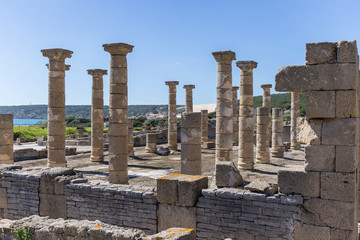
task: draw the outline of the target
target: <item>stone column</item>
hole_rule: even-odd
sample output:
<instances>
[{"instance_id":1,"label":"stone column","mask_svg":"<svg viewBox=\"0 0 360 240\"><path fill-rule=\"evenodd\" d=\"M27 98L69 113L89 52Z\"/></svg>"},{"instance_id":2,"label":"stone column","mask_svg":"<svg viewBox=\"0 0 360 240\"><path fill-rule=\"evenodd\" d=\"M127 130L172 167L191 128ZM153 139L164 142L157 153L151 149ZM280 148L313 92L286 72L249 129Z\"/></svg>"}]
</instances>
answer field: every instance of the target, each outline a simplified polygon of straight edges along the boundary
<instances>
[{"instance_id":1,"label":"stone column","mask_svg":"<svg viewBox=\"0 0 360 240\"><path fill-rule=\"evenodd\" d=\"M238 162L238 169L249 170L254 168L254 140L253 136L254 132L254 118L255 112L253 106L253 69L257 67L257 62L251 61L239 61L235 63L241 70L240 77L240 81L239 114L239 139Z\"/></svg>"},{"instance_id":2,"label":"stone column","mask_svg":"<svg viewBox=\"0 0 360 240\"><path fill-rule=\"evenodd\" d=\"M201 130L201 113L197 112L193 112L191 113L183 113L181 121L181 174L196 175L201 175L201 135L202 137Z\"/></svg>"},{"instance_id":3,"label":"stone column","mask_svg":"<svg viewBox=\"0 0 360 240\"><path fill-rule=\"evenodd\" d=\"M73 52L65 49L43 49L41 51L44 57L48 57L49 61L48 70L49 68L48 101L48 136L47 140L48 156L48 167L66 167L65 150L65 71L67 68L65 65L65 59L70 58Z\"/></svg>"},{"instance_id":4,"label":"stone column","mask_svg":"<svg viewBox=\"0 0 360 240\"><path fill-rule=\"evenodd\" d=\"M232 97L232 61L236 59L235 57L235 53L231 51L222 51L220 52L214 52L212 53L214 57L217 62L217 95L216 118L216 148L215 161L232 161L233 135L233 120Z\"/></svg>"},{"instance_id":5,"label":"stone column","mask_svg":"<svg viewBox=\"0 0 360 240\"><path fill-rule=\"evenodd\" d=\"M103 138L104 120L103 85L103 75L107 75L107 70L97 69L91 69L87 70L89 75L92 75L92 94L91 117L91 155L90 160L93 162L104 161L103 148L103 142L104 142Z\"/></svg>"},{"instance_id":6,"label":"stone column","mask_svg":"<svg viewBox=\"0 0 360 240\"><path fill-rule=\"evenodd\" d=\"M291 148L293 150L300 150L300 144L297 139L297 118L300 117L300 106L299 99L300 97L298 92L291 92L291 136L290 134Z\"/></svg>"},{"instance_id":7,"label":"stone column","mask_svg":"<svg viewBox=\"0 0 360 240\"><path fill-rule=\"evenodd\" d=\"M155 153L157 149L156 144L156 133L147 133L146 136L146 143L145 152L148 153Z\"/></svg>"},{"instance_id":8,"label":"stone column","mask_svg":"<svg viewBox=\"0 0 360 240\"><path fill-rule=\"evenodd\" d=\"M177 81L166 81L165 84L169 86L169 94L168 115L168 146L169 150L177 150L177 128L176 107L176 86L180 83Z\"/></svg>"},{"instance_id":9,"label":"stone column","mask_svg":"<svg viewBox=\"0 0 360 240\"><path fill-rule=\"evenodd\" d=\"M280 158L283 157L284 153L283 138L283 113L281 108L273 108L272 111L272 146L271 153L272 157L276 157Z\"/></svg>"},{"instance_id":10,"label":"stone column","mask_svg":"<svg viewBox=\"0 0 360 240\"><path fill-rule=\"evenodd\" d=\"M134 146L133 129L133 118L128 118L128 156L134 156Z\"/></svg>"},{"instance_id":11,"label":"stone column","mask_svg":"<svg viewBox=\"0 0 360 240\"><path fill-rule=\"evenodd\" d=\"M256 150L256 155L257 163L270 163L269 146L268 130L269 122L269 112L268 108L264 107L258 107L257 110L257 122L256 143L257 141Z\"/></svg>"},{"instance_id":12,"label":"stone column","mask_svg":"<svg viewBox=\"0 0 360 240\"><path fill-rule=\"evenodd\" d=\"M201 141L202 143L207 142L208 142L208 110L201 110L201 126L202 136Z\"/></svg>"},{"instance_id":13,"label":"stone column","mask_svg":"<svg viewBox=\"0 0 360 240\"><path fill-rule=\"evenodd\" d=\"M0 114L0 164L12 164L14 163L13 152L13 115L11 114Z\"/></svg>"},{"instance_id":14,"label":"stone column","mask_svg":"<svg viewBox=\"0 0 360 240\"><path fill-rule=\"evenodd\" d=\"M195 85L184 85L183 88L186 89L186 93L185 106L185 112L193 112L193 104L192 89L196 88L195 87Z\"/></svg>"},{"instance_id":15,"label":"stone column","mask_svg":"<svg viewBox=\"0 0 360 240\"><path fill-rule=\"evenodd\" d=\"M114 43L112 44L103 44L104 50L111 54L110 69L110 87L109 120L109 182L121 184L128 182L128 172L127 168L128 156L128 101L127 84L128 80L127 75L127 54L132 52L133 46L123 43Z\"/></svg>"},{"instance_id":16,"label":"stone column","mask_svg":"<svg viewBox=\"0 0 360 240\"><path fill-rule=\"evenodd\" d=\"M272 128L271 119L271 100L270 89L272 88L272 84L265 84L260 87L263 88L263 101L262 106L268 108L269 112L269 128L268 133L269 143L269 147L271 144L272 135L271 132Z\"/></svg>"},{"instance_id":17,"label":"stone column","mask_svg":"<svg viewBox=\"0 0 360 240\"><path fill-rule=\"evenodd\" d=\"M239 131L239 124L238 103L237 92L239 89L240 88L235 86L233 87L232 88L232 94L233 112L233 145L236 146L238 145Z\"/></svg>"}]
</instances>

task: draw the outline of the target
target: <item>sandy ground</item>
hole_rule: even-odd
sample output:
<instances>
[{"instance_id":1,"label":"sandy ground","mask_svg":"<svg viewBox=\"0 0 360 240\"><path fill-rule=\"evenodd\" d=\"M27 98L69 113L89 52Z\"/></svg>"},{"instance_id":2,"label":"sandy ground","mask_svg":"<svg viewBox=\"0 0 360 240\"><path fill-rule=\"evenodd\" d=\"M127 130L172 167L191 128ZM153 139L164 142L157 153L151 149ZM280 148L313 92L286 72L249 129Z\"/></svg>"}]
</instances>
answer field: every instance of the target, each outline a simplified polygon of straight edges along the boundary
<instances>
[{"instance_id":1,"label":"sandy ground","mask_svg":"<svg viewBox=\"0 0 360 240\"><path fill-rule=\"evenodd\" d=\"M145 153L145 147L135 147L135 157L129 157L128 167L129 173L129 183L133 185L152 186L156 186L156 178L175 173L180 173L181 151L177 151L173 154L168 156L162 156L150 153ZM260 178L272 183L277 183L277 172L281 169L296 169L300 170L304 168L304 150L303 147L298 151L293 151L285 152L284 158L272 158L270 164L255 164L255 169L252 171L240 171L246 183L249 183ZM78 172L82 172L89 181L96 180L102 180L107 181L108 173L108 153L105 152L105 161L96 163L90 162L90 146L80 146L78 149L79 154L72 156L67 156L68 167L73 168ZM209 176L212 186L214 183L215 155L215 149L202 149L202 174ZM28 160L14 163L25 167L38 166L46 166L47 159L39 159L35 160ZM233 152L233 160L237 166L237 151L238 147L234 145ZM16 149L21 148L28 148L36 144L29 144L27 145L15 146ZM179 149L181 147L179 143Z\"/></svg>"}]
</instances>

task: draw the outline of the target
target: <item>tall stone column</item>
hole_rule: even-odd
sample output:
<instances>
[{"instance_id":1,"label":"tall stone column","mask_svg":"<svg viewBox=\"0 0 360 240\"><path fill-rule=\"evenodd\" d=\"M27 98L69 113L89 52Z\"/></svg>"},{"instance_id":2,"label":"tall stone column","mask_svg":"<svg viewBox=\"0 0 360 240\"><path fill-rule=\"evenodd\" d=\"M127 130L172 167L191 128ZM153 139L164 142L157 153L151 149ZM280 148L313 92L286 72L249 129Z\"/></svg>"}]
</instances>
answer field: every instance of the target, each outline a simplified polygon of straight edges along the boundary
<instances>
[{"instance_id":1,"label":"tall stone column","mask_svg":"<svg viewBox=\"0 0 360 240\"><path fill-rule=\"evenodd\" d=\"M202 143L207 142L208 142L208 110L201 110L201 128L202 134L201 141Z\"/></svg>"},{"instance_id":2,"label":"tall stone column","mask_svg":"<svg viewBox=\"0 0 360 240\"><path fill-rule=\"evenodd\" d=\"M168 115L168 146L169 150L177 150L177 127L176 106L176 86L180 83L177 81L166 81L165 84L169 86L169 94Z\"/></svg>"},{"instance_id":3,"label":"tall stone column","mask_svg":"<svg viewBox=\"0 0 360 240\"><path fill-rule=\"evenodd\" d=\"M190 113L183 113L181 121L181 174L197 175L201 175L201 113L197 112Z\"/></svg>"},{"instance_id":4,"label":"tall stone column","mask_svg":"<svg viewBox=\"0 0 360 240\"><path fill-rule=\"evenodd\" d=\"M133 129L133 118L128 118L128 156L134 156L134 146Z\"/></svg>"},{"instance_id":5,"label":"tall stone column","mask_svg":"<svg viewBox=\"0 0 360 240\"><path fill-rule=\"evenodd\" d=\"M65 58L70 58L73 52L68 50L56 48L57 49L45 49L41 50L43 56L49 58L49 63L48 67L49 71L48 98L48 135L47 139L48 157L48 167L66 167L65 150L65 70L67 70L65 63Z\"/></svg>"},{"instance_id":6,"label":"tall stone column","mask_svg":"<svg viewBox=\"0 0 360 240\"><path fill-rule=\"evenodd\" d=\"M185 108L185 112L193 112L193 102L192 89L196 88L195 87L195 85L184 85L183 88L186 89L186 95Z\"/></svg>"},{"instance_id":7,"label":"tall stone column","mask_svg":"<svg viewBox=\"0 0 360 240\"><path fill-rule=\"evenodd\" d=\"M217 95L216 118L216 152L215 157L216 161L232 161L233 135L233 120L232 97L232 61L236 59L234 52L230 51L223 51L219 52L214 52L212 53L214 57L217 62Z\"/></svg>"},{"instance_id":8,"label":"tall stone column","mask_svg":"<svg viewBox=\"0 0 360 240\"><path fill-rule=\"evenodd\" d=\"M12 164L14 163L13 152L13 115L11 114L0 114L0 164Z\"/></svg>"},{"instance_id":9,"label":"tall stone column","mask_svg":"<svg viewBox=\"0 0 360 240\"><path fill-rule=\"evenodd\" d=\"M256 155L257 163L261 163L265 164L270 162L269 145L268 131L269 121L269 111L267 107L258 107L257 110L257 127L256 138L257 142L256 149Z\"/></svg>"},{"instance_id":10,"label":"tall stone column","mask_svg":"<svg viewBox=\"0 0 360 240\"><path fill-rule=\"evenodd\" d=\"M103 75L107 75L107 70L97 69L91 69L87 70L89 75L92 75L92 94L91 117L91 155L90 160L93 162L104 161L103 148L103 136L104 120L103 85Z\"/></svg>"},{"instance_id":11,"label":"tall stone column","mask_svg":"<svg viewBox=\"0 0 360 240\"><path fill-rule=\"evenodd\" d=\"M300 144L297 139L297 118L300 117L300 105L299 101L300 97L298 92L291 92L291 135L290 134L291 148L293 150L299 150L300 148Z\"/></svg>"},{"instance_id":12,"label":"tall stone column","mask_svg":"<svg viewBox=\"0 0 360 240\"><path fill-rule=\"evenodd\" d=\"M283 113L281 108L273 108L272 111L272 146L271 153L272 157L276 157L280 158L283 157L284 153L283 138Z\"/></svg>"},{"instance_id":13,"label":"tall stone column","mask_svg":"<svg viewBox=\"0 0 360 240\"><path fill-rule=\"evenodd\" d=\"M254 168L254 141L253 137L254 131L254 118L255 112L253 108L253 69L257 67L257 62L253 61L239 61L235 63L241 70L240 77L240 81L239 114L239 139L238 162L238 168L245 170L250 170Z\"/></svg>"},{"instance_id":14,"label":"tall stone column","mask_svg":"<svg viewBox=\"0 0 360 240\"><path fill-rule=\"evenodd\" d=\"M109 115L109 182L112 183L122 184L128 182L128 171L127 167L128 159L128 99L127 84L128 80L127 75L127 54L132 52L133 46L123 43L115 43L111 44L103 44L104 50L111 54L110 69L110 92Z\"/></svg>"},{"instance_id":15,"label":"tall stone column","mask_svg":"<svg viewBox=\"0 0 360 240\"><path fill-rule=\"evenodd\" d=\"M270 89L272 88L272 84L265 84L260 87L263 88L263 102L262 106L268 108L269 114L269 129L268 131L269 145L271 145L272 133L271 134L272 129L271 118L271 100Z\"/></svg>"},{"instance_id":16,"label":"tall stone column","mask_svg":"<svg viewBox=\"0 0 360 240\"><path fill-rule=\"evenodd\" d=\"M233 145L236 146L238 145L239 131L239 122L238 105L238 101L237 92L239 89L239 87L235 86L233 87L232 88L232 94L233 112Z\"/></svg>"}]
</instances>

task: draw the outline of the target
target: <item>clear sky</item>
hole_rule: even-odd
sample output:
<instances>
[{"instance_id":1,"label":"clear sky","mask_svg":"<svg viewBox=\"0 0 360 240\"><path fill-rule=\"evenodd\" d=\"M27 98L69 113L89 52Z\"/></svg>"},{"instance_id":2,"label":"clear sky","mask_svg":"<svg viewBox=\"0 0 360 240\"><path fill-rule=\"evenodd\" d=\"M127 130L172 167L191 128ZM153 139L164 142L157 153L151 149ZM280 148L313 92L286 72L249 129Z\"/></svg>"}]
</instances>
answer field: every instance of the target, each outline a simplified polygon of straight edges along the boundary
<instances>
[{"instance_id":1,"label":"clear sky","mask_svg":"<svg viewBox=\"0 0 360 240\"><path fill-rule=\"evenodd\" d=\"M185 90L181 87L186 84L195 84L197 88L193 90L194 104L216 103L216 62L211 53L215 51L230 50L235 51L237 60L253 60L258 62L258 66L254 71L254 95L262 95L261 84L274 84L274 78L279 67L286 65L300 65L305 63L305 43L310 42L352 40L360 40L360 1L316 0L281 1L199 0L130 0L126 1L116 0L65 0L59 1L39 0L0 0L0 105L47 104L48 71L45 66L48 61L39 50L49 48L64 48L74 51L73 57L65 61L73 67L66 74L66 105L91 105L91 77L86 70L94 68L109 69L110 55L103 50L102 44L107 43L122 42L134 45L133 53L128 54L128 74L129 104L168 104L168 88L163 82L168 81L179 81L177 103L185 104ZM104 77L104 99L106 105L109 100L109 76ZM233 62L233 85L238 87L240 72Z\"/></svg>"}]
</instances>

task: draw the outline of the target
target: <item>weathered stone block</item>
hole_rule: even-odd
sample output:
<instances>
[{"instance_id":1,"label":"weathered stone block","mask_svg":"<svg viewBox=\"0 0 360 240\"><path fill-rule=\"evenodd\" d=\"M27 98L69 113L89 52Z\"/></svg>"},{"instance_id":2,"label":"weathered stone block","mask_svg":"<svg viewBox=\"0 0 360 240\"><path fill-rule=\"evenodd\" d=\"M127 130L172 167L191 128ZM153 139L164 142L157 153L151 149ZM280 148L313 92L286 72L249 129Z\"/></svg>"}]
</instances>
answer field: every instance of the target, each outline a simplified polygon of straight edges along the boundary
<instances>
[{"instance_id":1,"label":"weathered stone block","mask_svg":"<svg viewBox=\"0 0 360 240\"><path fill-rule=\"evenodd\" d=\"M351 91L337 91L336 94L336 117L339 118L349 118L353 117L353 118L358 116L356 105L356 91L355 91L349 90Z\"/></svg>"},{"instance_id":2,"label":"weathered stone block","mask_svg":"<svg viewBox=\"0 0 360 240\"><path fill-rule=\"evenodd\" d=\"M7 193L6 188L0 188L0 208L7 208Z\"/></svg>"},{"instance_id":3,"label":"weathered stone block","mask_svg":"<svg viewBox=\"0 0 360 240\"><path fill-rule=\"evenodd\" d=\"M73 169L58 167L54 167L56 168L50 168L43 170L43 171L40 178L40 193L53 194L55 194L55 178L59 176L71 175L75 175L75 173Z\"/></svg>"},{"instance_id":4,"label":"weathered stone block","mask_svg":"<svg viewBox=\"0 0 360 240\"><path fill-rule=\"evenodd\" d=\"M304 224L298 221L294 221L294 239L309 240L315 240L313 239L320 240L330 240L330 228L328 227L313 226L313 225Z\"/></svg>"},{"instance_id":5,"label":"weathered stone block","mask_svg":"<svg viewBox=\"0 0 360 240\"><path fill-rule=\"evenodd\" d=\"M215 148L215 142L203 142L202 147L207 149L214 148Z\"/></svg>"},{"instance_id":6,"label":"weathered stone block","mask_svg":"<svg viewBox=\"0 0 360 240\"><path fill-rule=\"evenodd\" d=\"M305 210L315 214L319 217L322 222L331 227L348 230L352 230L355 229L355 223L357 222L355 219L355 207L358 207L351 203L339 201L328 200L316 198L312 198L304 201L304 206Z\"/></svg>"},{"instance_id":7,"label":"weathered stone block","mask_svg":"<svg viewBox=\"0 0 360 240\"><path fill-rule=\"evenodd\" d=\"M173 174L173 175L162 177L157 179L157 201L163 204L176 204L178 201L178 183L180 174Z\"/></svg>"},{"instance_id":8,"label":"weathered stone block","mask_svg":"<svg viewBox=\"0 0 360 240\"><path fill-rule=\"evenodd\" d=\"M322 141L321 139L322 144L327 145L355 145L356 120L356 118L348 118L346 119L345 119L324 120L323 124L322 133Z\"/></svg>"},{"instance_id":9,"label":"weathered stone block","mask_svg":"<svg viewBox=\"0 0 360 240\"><path fill-rule=\"evenodd\" d=\"M323 121L314 119L309 120L305 118L298 118L297 128L298 136L298 141L304 143L308 145L317 145L321 144L322 124Z\"/></svg>"},{"instance_id":10,"label":"weathered stone block","mask_svg":"<svg viewBox=\"0 0 360 240\"><path fill-rule=\"evenodd\" d=\"M332 200L344 201L349 202L355 202L356 192L357 191L356 184L356 177L355 173L342 173L326 172L322 172L320 177L321 181L321 190L320 194L321 198Z\"/></svg>"},{"instance_id":11,"label":"weathered stone block","mask_svg":"<svg viewBox=\"0 0 360 240\"><path fill-rule=\"evenodd\" d=\"M46 194L40 193L39 196L40 197L39 214L41 216L48 216L51 218L61 218L66 219L67 217L67 213L66 196L64 195L58 195Z\"/></svg>"},{"instance_id":12,"label":"weathered stone block","mask_svg":"<svg viewBox=\"0 0 360 240\"><path fill-rule=\"evenodd\" d=\"M305 147L305 170L308 171L334 171L335 169L335 146L321 145L310 145Z\"/></svg>"},{"instance_id":13,"label":"weathered stone block","mask_svg":"<svg viewBox=\"0 0 360 240\"><path fill-rule=\"evenodd\" d=\"M314 118L335 118L335 91L307 91L306 96L306 115L309 119Z\"/></svg>"},{"instance_id":14,"label":"weathered stone block","mask_svg":"<svg viewBox=\"0 0 360 240\"><path fill-rule=\"evenodd\" d=\"M331 233L331 238L329 239L334 240L351 239L357 239L355 232L356 232L355 229L352 231L344 230L333 228L331 228L330 235Z\"/></svg>"},{"instance_id":15,"label":"weathered stone block","mask_svg":"<svg viewBox=\"0 0 360 240\"><path fill-rule=\"evenodd\" d=\"M167 229L170 228L176 227L181 228L190 228L196 230L196 208L194 207L181 207L173 205L170 205L160 204L157 211L158 221L158 231L162 231Z\"/></svg>"},{"instance_id":16,"label":"weathered stone block","mask_svg":"<svg viewBox=\"0 0 360 240\"><path fill-rule=\"evenodd\" d=\"M336 172L355 172L356 168L356 147L354 146L336 146L336 165L335 163L336 168Z\"/></svg>"},{"instance_id":17,"label":"weathered stone block","mask_svg":"<svg viewBox=\"0 0 360 240\"><path fill-rule=\"evenodd\" d=\"M151 236L151 239L155 240L156 239L164 239L191 240L195 240L196 238L196 233L194 229L186 228L171 228Z\"/></svg>"},{"instance_id":18,"label":"weathered stone block","mask_svg":"<svg viewBox=\"0 0 360 240\"><path fill-rule=\"evenodd\" d=\"M330 64L312 65L288 66L280 68L276 75L275 82L275 90L282 92L294 91L301 92L305 91L340 90L351 90L355 89L356 81L356 74L357 68L356 64L350 63L346 63L342 64Z\"/></svg>"},{"instance_id":19,"label":"weathered stone block","mask_svg":"<svg viewBox=\"0 0 360 240\"><path fill-rule=\"evenodd\" d=\"M236 167L233 162L217 162L216 165L216 171L215 175L216 181L216 185L219 187L234 187L243 185L243 180L241 175L239 171Z\"/></svg>"},{"instance_id":20,"label":"weathered stone block","mask_svg":"<svg viewBox=\"0 0 360 240\"><path fill-rule=\"evenodd\" d=\"M320 197L320 172L311 172L283 170L279 170L278 175L278 183L280 190L280 192L288 194L300 194L305 197Z\"/></svg>"},{"instance_id":21,"label":"weathered stone block","mask_svg":"<svg viewBox=\"0 0 360 240\"><path fill-rule=\"evenodd\" d=\"M336 61L337 42L319 42L317 43L307 43L306 46L306 64L308 65L317 64L330 63Z\"/></svg>"},{"instance_id":22,"label":"weathered stone block","mask_svg":"<svg viewBox=\"0 0 360 240\"><path fill-rule=\"evenodd\" d=\"M338 43L337 59L338 61L339 62L356 63L358 56L357 46L356 41L342 41Z\"/></svg>"},{"instance_id":23,"label":"weathered stone block","mask_svg":"<svg viewBox=\"0 0 360 240\"><path fill-rule=\"evenodd\" d=\"M184 176L178 183L178 204L181 206L190 207L195 206L196 203L201 194L202 190L203 189L207 189L208 187L208 177L206 176L201 175L193 176L187 175L189 176Z\"/></svg>"}]
</instances>

